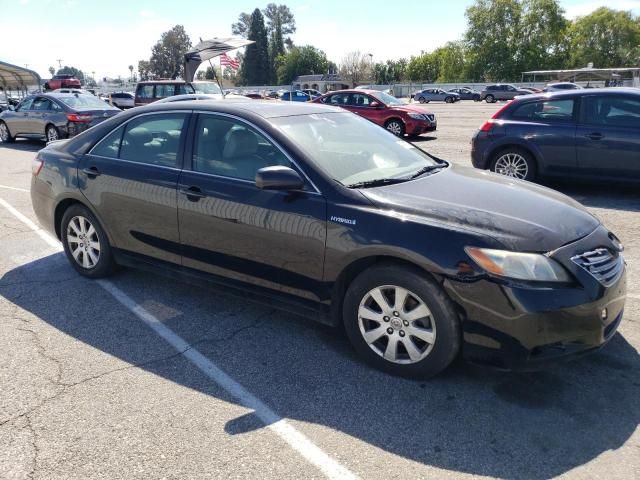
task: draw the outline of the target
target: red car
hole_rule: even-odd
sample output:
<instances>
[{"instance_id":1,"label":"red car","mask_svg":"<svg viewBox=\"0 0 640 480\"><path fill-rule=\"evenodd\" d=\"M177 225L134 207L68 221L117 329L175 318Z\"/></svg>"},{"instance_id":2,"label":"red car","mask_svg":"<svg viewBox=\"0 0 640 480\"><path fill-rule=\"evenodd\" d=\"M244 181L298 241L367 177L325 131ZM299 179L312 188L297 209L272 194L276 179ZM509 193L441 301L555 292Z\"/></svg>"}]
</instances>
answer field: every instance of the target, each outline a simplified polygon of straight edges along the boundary
<instances>
[{"instance_id":1,"label":"red car","mask_svg":"<svg viewBox=\"0 0 640 480\"><path fill-rule=\"evenodd\" d=\"M405 104L398 99L386 93L374 90L341 90L331 92L313 100L313 103L322 103L328 105L333 105L341 107L361 116L385 128L396 135L401 137L405 135L414 136L427 132L436 130L437 124L435 114L422 107Z\"/></svg>"},{"instance_id":2,"label":"red car","mask_svg":"<svg viewBox=\"0 0 640 480\"><path fill-rule=\"evenodd\" d=\"M81 88L81 82L71 74L60 74L56 75L46 83L44 85L45 90L54 90L62 88Z\"/></svg>"}]
</instances>

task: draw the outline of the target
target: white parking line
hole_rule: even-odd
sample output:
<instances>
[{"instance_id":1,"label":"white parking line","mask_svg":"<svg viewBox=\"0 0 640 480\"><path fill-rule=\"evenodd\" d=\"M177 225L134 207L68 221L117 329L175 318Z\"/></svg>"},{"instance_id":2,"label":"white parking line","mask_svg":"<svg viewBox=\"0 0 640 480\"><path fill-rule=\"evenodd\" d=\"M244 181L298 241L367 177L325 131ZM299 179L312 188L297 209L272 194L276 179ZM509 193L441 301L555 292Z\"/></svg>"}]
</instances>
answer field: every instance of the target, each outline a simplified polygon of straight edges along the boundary
<instances>
[{"instance_id":1,"label":"white parking line","mask_svg":"<svg viewBox=\"0 0 640 480\"><path fill-rule=\"evenodd\" d=\"M258 418L272 431L310 463L320 469L328 479L357 479L356 475L328 455L303 434L276 413L260 400L232 378L214 363L165 325L157 318L137 303L111 282L107 280L98 280L97 283L115 299L149 327L194 365L209 378L237 400L243 406L253 410ZM49 245L58 250L62 250L60 242L51 236L7 202L0 198L0 204L20 221L34 231Z\"/></svg>"},{"instance_id":2,"label":"white parking line","mask_svg":"<svg viewBox=\"0 0 640 480\"><path fill-rule=\"evenodd\" d=\"M29 192L29 190L27 189L2 185L0 185L0 188L12 190L23 192Z\"/></svg>"}]
</instances>

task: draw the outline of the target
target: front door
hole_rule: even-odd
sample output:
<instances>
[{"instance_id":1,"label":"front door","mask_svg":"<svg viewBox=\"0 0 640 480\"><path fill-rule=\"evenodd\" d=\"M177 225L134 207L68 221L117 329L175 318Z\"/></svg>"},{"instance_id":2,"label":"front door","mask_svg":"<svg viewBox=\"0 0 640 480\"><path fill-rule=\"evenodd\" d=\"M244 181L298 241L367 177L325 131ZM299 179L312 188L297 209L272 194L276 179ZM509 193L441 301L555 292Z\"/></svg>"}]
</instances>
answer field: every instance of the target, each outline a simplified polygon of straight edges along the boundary
<instances>
[{"instance_id":1,"label":"front door","mask_svg":"<svg viewBox=\"0 0 640 480\"><path fill-rule=\"evenodd\" d=\"M640 179L640 100L637 95L621 95L585 95L582 100L582 106L580 120L576 134L578 165L585 174L606 177L631 178Z\"/></svg>"},{"instance_id":2,"label":"front door","mask_svg":"<svg viewBox=\"0 0 640 480\"><path fill-rule=\"evenodd\" d=\"M277 146L256 128L235 117L210 114L200 114L196 127L191 169L183 171L179 182L178 213L184 266L193 268L316 300L323 296L322 280L326 232L326 201L310 183L302 192L271 191L259 189L255 184L256 171L260 168L273 165L283 165L298 169Z\"/></svg>"},{"instance_id":3,"label":"front door","mask_svg":"<svg viewBox=\"0 0 640 480\"><path fill-rule=\"evenodd\" d=\"M30 117L31 110L35 97L28 97L21 102L17 107L15 112L10 117L9 127L11 135L22 134L29 134L34 133L30 129L31 118Z\"/></svg>"},{"instance_id":4,"label":"front door","mask_svg":"<svg viewBox=\"0 0 640 480\"><path fill-rule=\"evenodd\" d=\"M177 185L181 164L188 113L170 113L141 114L111 133L95 146L89 154L83 156L78 166L79 187L93 207L106 230L114 247L124 252L180 264L180 250L177 217Z\"/></svg>"}]
</instances>

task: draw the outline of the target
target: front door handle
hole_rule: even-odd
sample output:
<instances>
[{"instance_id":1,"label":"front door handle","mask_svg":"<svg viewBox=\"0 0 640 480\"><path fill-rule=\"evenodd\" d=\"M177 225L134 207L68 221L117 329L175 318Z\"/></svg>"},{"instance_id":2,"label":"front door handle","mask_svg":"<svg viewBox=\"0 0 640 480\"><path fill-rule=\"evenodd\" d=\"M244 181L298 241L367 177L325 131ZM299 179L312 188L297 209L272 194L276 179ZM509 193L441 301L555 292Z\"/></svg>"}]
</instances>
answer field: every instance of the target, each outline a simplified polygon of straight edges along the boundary
<instances>
[{"instance_id":1,"label":"front door handle","mask_svg":"<svg viewBox=\"0 0 640 480\"><path fill-rule=\"evenodd\" d=\"M592 132L594 133L587 134L586 137L592 140L600 140L604 137L603 134L596 132Z\"/></svg>"},{"instance_id":2,"label":"front door handle","mask_svg":"<svg viewBox=\"0 0 640 480\"><path fill-rule=\"evenodd\" d=\"M202 191L199 187L195 186L191 186L187 188L183 188L180 190L182 194L186 195L189 200L194 201L198 201L202 198L206 197L206 194L202 192Z\"/></svg>"},{"instance_id":3,"label":"front door handle","mask_svg":"<svg viewBox=\"0 0 640 480\"><path fill-rule=\"evenodd\" d=\"M92 167L84 168L82 171L90 178L94 178L100 175L102 175L101 174L97 168L98 167L93 166Z\"/></svg>"}]
</instances>

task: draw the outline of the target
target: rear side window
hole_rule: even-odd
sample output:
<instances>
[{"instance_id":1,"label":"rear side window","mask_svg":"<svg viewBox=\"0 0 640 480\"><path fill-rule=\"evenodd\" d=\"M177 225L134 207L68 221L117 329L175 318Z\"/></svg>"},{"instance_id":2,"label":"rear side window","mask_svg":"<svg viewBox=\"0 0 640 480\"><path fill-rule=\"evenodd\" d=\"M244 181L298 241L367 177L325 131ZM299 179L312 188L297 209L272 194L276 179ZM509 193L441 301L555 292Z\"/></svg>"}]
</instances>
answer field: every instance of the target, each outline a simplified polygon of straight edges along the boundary
<instances>
[{"instance_id":1,"label":"rear side window","mask_svg":"<svg viewBox=\"0 0 640 480\"><path fill-rule=\"evenodd\" d=\"M173 84L158 84L156 85L155 94L155 98L165 98L171 96L173 96L175 91L175 85Z\"/></svg>"},{"instance_id":2,"label":"rear side window","mask_svg":"<svg viewBox=\"0 0 640 480\"><path fill-rule=\"evenodd\" d=\"M640 99L620 96L586 96L584 99L584 122L588 124L624 127L640 128Z\"/></svg>"},{"instance_id":3,"label":"rear side window","mask_svg":"<svg viewBox=\"0 0 640 480\"><path fill-rule=\"evenodd\" d=\"M137 95L140 98L149 99L153 98L154 90L154 86L152 85L143 85L138 88Z\"/></svg>"},{"instance_id":4,"label":"rear side window","mask_svg":"<svg viewBox=\"0 0 640 480\"><path fill-rule=\"evenodd\" d=\"M181 138L185 123L186 113L168 113L167 114L145 115L134 119L124 126L120 127L108 135L92 150L92 154L110 158L117 158L140 163L170 167L176 167Z\"/></svg>"},{"instance_id":5,"label":"rear side window","mask_svg":"<svg viewBox=\"0 0 640 480\"><path fill-rule=\"evenodd\" d=\"M517 107L511 115L513 119L521 120L540 121L571 121L573 117L574 103L574 99L566 99L564 100L556 100L533 102L523 104Z\"/></svg>"}]
</instances>

